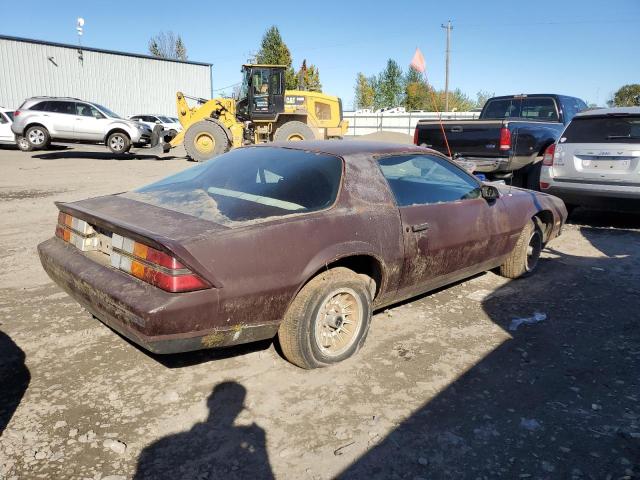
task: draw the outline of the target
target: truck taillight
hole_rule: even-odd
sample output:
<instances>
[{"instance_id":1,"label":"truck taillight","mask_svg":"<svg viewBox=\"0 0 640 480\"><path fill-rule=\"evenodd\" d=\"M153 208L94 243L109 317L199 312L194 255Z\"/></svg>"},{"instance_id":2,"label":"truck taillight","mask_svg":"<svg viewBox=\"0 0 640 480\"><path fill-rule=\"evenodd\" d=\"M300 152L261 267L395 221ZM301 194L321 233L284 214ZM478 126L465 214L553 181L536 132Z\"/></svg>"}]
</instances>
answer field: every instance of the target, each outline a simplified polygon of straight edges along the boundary
<instances>
[{"instance_id":1,"label":"truck taillight","mask_svg":"<svg viewBox=\"0 0 640 480\"><path fill-rule=\"evenodd\" d=\"M413 142L414 145L418 145L418 130L417 125L414 131Z\"/></svg>"},{"instance_id":2,"label":"truck taillight","mask_svg":"<svg viewBox=\"0 0 640 480\"><path fill-rule=\"evenodd\" d=\"M500 135L499 148L501 150L510 150L511 148L511 132L508 127L502 127L500 131Z\"/></svg>"},{"instance_id":3,"label":"truck taillight","mask_svg":"<svg viewBox=\"0 0 640 480\"><path fill-rule=\"evenodd\" d=\"M542 164L545 166L553 166L554 157L555 153L555 143L549 146L545 151L543 157Z\"/></svg>"},{"instance_id":4,"label":"truck taillight","mask_svg":"<svg viewBox=\"0 0 640 480\"><path fill-rule=\"evenodd\" d=\"M141 243L114 233L112 237L112 248L110 259L112 267L119 269L143 281L170 292L184 292L198 290L211 287L207 283L182 264L175 258L166 253Z\"/></svg>"}]
</instances>

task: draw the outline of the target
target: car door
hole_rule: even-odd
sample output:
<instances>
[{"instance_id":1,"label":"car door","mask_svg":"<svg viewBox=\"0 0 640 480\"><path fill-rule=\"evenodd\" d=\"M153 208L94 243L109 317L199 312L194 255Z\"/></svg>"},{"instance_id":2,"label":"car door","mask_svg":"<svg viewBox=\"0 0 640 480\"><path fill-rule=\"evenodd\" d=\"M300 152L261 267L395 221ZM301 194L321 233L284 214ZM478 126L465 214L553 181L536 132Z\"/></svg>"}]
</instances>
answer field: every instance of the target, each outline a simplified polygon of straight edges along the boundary
<instances>
[{"instance_id":1,"label":"car door","mask_svg":"<svg viewBox=\"0 0 640 480\"><path fill-rule=\"evenodd\" d=\"M4 112L0 112L0 142L6 143L7 142L14 142L14 135L11 129L11 122Z\"/></svg>"},{"instance_id":2,"label":"car door","mask_svg":"<svg viewBox=\"0 0 640 480\"><path fill-rule=\"evenodd\" d=\"M82 102L76 102L76 117L75 132L76 138L91 141L102 141L106 133L107 124L109 120L96 108L92 105Z\"/></svg>"},{"instance_id":3,"label":"car door","mask_svg":"<svg viewBox=\"0 0 640 480\"><path fill-rule=\"evenodd\" d=\"M413 154L379 158L379 165L395 197L399 210L403 228L405 255L402 278L398 292L399 296L407 296L426 291L495 266L496 259L505 254L507 239L501 219L506 213L501 202L485 200L482 196L480 182L455 164L435 155Z\"/></svg>"},{"instance_id":4,"label":"car door","mask_svg":"<svg viewBox=\"0 0 640 480\"><path fill-rule=\"evenodd\" d=\"M73 139L74 137L76 109L75 111L75 102L71 101L56 100L47 102L47 111L43 112L43 116L48 117L46 122L53 131L51 132L55 137L65 139Z\"/></svg>"}]
</instances>

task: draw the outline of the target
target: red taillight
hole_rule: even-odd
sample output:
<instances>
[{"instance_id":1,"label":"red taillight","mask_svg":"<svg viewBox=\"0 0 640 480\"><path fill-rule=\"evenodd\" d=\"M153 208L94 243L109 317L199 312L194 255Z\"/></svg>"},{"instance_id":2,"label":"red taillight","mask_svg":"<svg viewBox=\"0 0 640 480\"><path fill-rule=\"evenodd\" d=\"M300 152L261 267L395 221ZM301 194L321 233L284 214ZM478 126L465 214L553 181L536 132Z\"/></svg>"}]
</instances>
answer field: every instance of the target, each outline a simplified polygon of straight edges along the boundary
<instances>
[{"instance_id":1,"label":"red taillight","mask_svg":"<svg viewBox=\"0 0 640 480\"><path fill-rule=\"evenodd\" d=\"M18 110L17 109L14 113L14 117L15 117L19 116L21 112Z\"/></svg>"},{"instance_id":2,"label":"red taillight","mask_svg":"<svg viewBox=\"0 0 640 480\"><path fill-rule=\"evenodd\" d=\"M416 127L414 131L413 142L414 145L418 145L418 128Z\"/></svg>"},{"instance_id":3,"label":"red taillight","mask_svg":"<svg viewBox=\"0 0 640 480\"><path fill-rule=\"evenodd\" d=\"M555 144L551 144L545 151L543 157L542 164L545 166L553 166L555 150Z\"/></svg>"},{"instance_id":4,"label":"red taillight","mask_svg":"<svg viewBox=\"0 0 640 480\"><path fill-rule=\"evenodd\" d=\"M171 255L146 245L114 233L112 239L111 265L148 283L170 292L184 292L202 289L211 287L208 283L192 272Z\"/></svg>"},{"instance_id":5,"label":"red taillight","mask_svg":"<svg viewBox=\"0 0 640 480\"><path fill-rule=\"evenodd\" d=\"M500 131L500 136L499 149L502 150L510 150L511 148L511 132L508 127L503 127Z\"/></svg>"},{"instance_id":6,"label":"red taillight","mask_svg":"<svg viewBox=\"0 0 640 480\"><path fill-rule=\"evenodd\" d=\"M550 185L549 183L540 181L539 184L541 189L548 189Z\"/></svg>"}]
</instances>

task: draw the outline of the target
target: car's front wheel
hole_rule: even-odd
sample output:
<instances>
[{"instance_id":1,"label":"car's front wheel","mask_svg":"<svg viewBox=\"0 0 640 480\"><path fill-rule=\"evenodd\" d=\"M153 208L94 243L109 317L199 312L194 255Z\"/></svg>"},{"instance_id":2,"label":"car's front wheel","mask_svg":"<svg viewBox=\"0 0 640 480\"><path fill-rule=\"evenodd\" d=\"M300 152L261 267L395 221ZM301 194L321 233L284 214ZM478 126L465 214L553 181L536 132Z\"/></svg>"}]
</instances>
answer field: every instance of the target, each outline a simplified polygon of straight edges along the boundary
<instances>
[{"instance_id":1,"label":"car's front wheel","mask_svg":"<svg viewBox=\"0 0 640 480\"><path fill-rule=\"evenodd\" d=\"M278 337L283 354L292 363L302 368L308 369L328 366L347 359L357 352L365 341L371 321L372 308L371 279L343 267L337 267L318 274L303 287L290 306L279 329Z\"/></svg>"},{"instance_id":2,"label":"car's front wheel","mask_svg":"<svg viewBox=\"0 0 640 480\"><path fill-rule=\"evenodd\" d=\"M534 271L537 266L541 252L543 248L543 240L542 233L533 220L530 220L523 229L518 239L514 248L506 260L500 267L500 274L505 277L510 278L516 278L530 274Z\"/></svg>"},{"instance_id":3,"label":"car's front wheel","mask_svg":"<svg viewBox=\"0 0 640 480\"><path fill-rule=\"evenodd\" d=\"M128 152L131 147L131 141L129 137L125 133L119 132L113 132L107 139L107 146L112 153L117 154L122 154Z\"/></svg>"},{"instance_id":4,"label":"car's front wheel","mask_svg":"<svg viewBox=\"0 0 640 480\"><path fill-rule=\"evenodd\" d=\"M44 148L49 144L50 140L50 136L48 131L45 127L38 125L34 125L36 126L29 127L25 133L25 137L30 145L35 149Z\"/></svg>"}]
</instances>

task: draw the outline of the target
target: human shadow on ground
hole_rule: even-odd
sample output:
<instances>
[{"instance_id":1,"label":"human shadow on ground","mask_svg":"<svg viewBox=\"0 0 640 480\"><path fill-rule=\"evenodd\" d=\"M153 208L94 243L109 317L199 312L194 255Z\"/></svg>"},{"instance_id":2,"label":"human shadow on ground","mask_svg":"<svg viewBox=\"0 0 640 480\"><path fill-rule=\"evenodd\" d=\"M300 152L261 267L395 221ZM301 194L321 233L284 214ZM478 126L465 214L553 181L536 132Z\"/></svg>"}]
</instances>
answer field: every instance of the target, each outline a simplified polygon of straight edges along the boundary
<instances>
[{"instance_id":1,"label":"human shadow on ground","mask_svg":"<svg viewBox=\"0 0 640 480\"><path fill-rule=\"evenodd\" d=\"M488 318L512 336L471 367L434 398L426 402L375 446L345 469L338 477L347 479L428 478L636 478L640 473L640 331L638 327L640 307L640 232L583 227L580 233L607 258L569 255L549 246L554 258L542 258L537 272L532 276L505 284L481 303ZM533 318L536 312L545 314L543 320L514 327L515 318Z\"/></svg>"},{"instance_id":2,"label":"human shadow on ground","mask_svg":"<svg viewBox=\"0 0 640 480\"><path fill-rule=\"evenodd\" d=\"M229 381L216 385L208 399L209 416L206 420L193 426L190 430L165 437L145 448L139 456L134 480L151 479L155 480L168 479L274 479L267 453L265 431L255 423L247 426L234 424L235 419L245 408L244 403L246 395L246 388L237 382Z\"/></svg>"},{"instance_id":3,"label":"human shadow on ground","mask_svg":"<svg viewBox=\"0 0 640 480\"><path fill-rule=\"evenodd\" d=\"M1 436L19 405L29 385L31 376L29 371L25 363L25 354L19 346L5 333L0 330L0 436Z\"/></svg>"}]
</instances>

